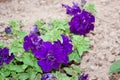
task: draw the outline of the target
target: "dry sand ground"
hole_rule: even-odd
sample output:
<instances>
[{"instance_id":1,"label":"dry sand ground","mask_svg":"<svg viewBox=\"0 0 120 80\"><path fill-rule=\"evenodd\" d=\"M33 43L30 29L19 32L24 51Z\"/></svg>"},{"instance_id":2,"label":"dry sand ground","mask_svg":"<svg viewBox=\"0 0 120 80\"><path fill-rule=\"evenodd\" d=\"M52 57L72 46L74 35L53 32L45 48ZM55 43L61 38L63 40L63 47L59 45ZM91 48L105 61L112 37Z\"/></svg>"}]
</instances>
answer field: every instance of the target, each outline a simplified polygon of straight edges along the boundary
<instances>
[{"instance_id":1,"label":"dry sand ground","mask_svg":"<svg viewBox=\"0 0 120 80\"><path fill-rule=\"evenodd\" d=\"M88 2L95 3L97 12L96 15L96 20L94 33L93 31L92 34L88 34L87 37L88 38L91 40L92 49L87 53L83 56L82 61L80 66L84 73L85 72L91 74L89 75L90 79L95 80L120 80L120 77L117 73L116 77L109 78L110 76L109 74L108 76L108 71L111 64L112 63L117 60L120 59L120 0L88 0ZM4 23L7 23L8 20L15 19L23 21L24 25L25 25L24 29L27 31L29 31L34 22L39 19L43 19L47 21L48 21L51 19L64 19L68 16L65 14L65 10L61 8L61 3L71 4L71 2L81 1L79 0L0 0L0 21L1 25ZM4 24L1 26L0 27L0 32L2 32L4 30Z\"/></svg>"}]
</instances>

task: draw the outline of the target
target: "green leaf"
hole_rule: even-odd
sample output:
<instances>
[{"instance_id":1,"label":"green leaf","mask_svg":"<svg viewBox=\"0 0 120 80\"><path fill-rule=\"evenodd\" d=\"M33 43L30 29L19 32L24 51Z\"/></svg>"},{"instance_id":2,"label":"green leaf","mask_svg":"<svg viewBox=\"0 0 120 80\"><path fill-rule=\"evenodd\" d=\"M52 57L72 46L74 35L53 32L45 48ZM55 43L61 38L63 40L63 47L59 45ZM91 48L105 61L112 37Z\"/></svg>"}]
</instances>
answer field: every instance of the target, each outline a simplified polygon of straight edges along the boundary
<instances>
[{"instance_id":1,"label":"green leaf","mask_svg":"<svg viewBox=\"0 0 120 80\"><path fill-rule=\"evenodd\" d=\"M30 66L34 66L33 61L34 63L33 59L33 56L29 53L25 53L23 56L23 63Z\"/></svg>"},{"instance_id":2,"label":"green leaf","mask_svg":"<svg viewBox=\"0 0 120 80\"><path fill-rule=\"evenodd\" d=\"M35 60L34 63L34 67L37 72L41 72L42 74L42 70L41 67L37 64L37 60Z\"/></svg>"},{"instance_id":3,"label":"green leaf","mask_svg":"<svg viewBox=\"0 0 120 80\"><path fill-rule=\"evenodd\" d=\"M85 39L84 37L77 35L73 35L72 38L73 44L74 46L73 47L75 51L76 49L81 57L83 53L84 52L89 50L89 47L90 41Z\"/></svg>"},{"instance_id":4,"label":"green leaf","mask_svg":"<svg viewBox=\"0 0 120 80\"><path fill-rule=\"evenodd\" d=\"M41 74L38 73L35 78L34 80L41 80Z\"/></svg>"},{"instance_id":5,"label":"green leaf","mask_svg":"<svg viewBox=\"0 0 120 80\"><path fill-rule=\"evenodd\" d=\"M36 76L37 72L31 72L30 75L29 79L32 80L34 80Z\"/></svg>"},{"instance_id":6,"label":"green leaf","mask_svg":"<svg viewBox=\"0 0 120 80\"><path fill-rule=\"evenodd\" d=\"M57 78L59 80L71 80L69 79L71 78L66 75L62 73L58 72L54 73L54 74Z\"/></svg>"},{"instance_id":7,"label":"green leaf","mask_svg":"<svg viewBox=\"0 0 120 80\"><path fill-rule=\"evenodd\" d=\"M18 33L19 38L23 38L22 39L28 34L26 32L22 31Z\"/></svg>"},{"instance_id":8,"label":"green leaf","mask_svg":"<svg viewBox=\"0 0 120 80\"><path fill-rule=\"evenodd\" d=\"M35 70L31 68L31 70L29 67L29 80L35 80L35 78L37 75L37 71L35 71Z\"/></svg>"},{"instance_id":9,"label":"green leaf","mask_svg":"<svg viewBox=\"0 0 120 80\"><path fill-rule=\"evenodd\" d=\"M17 20L11 20L8 22L9 24L12 28L13 35L14 34L18 34L18 31L20 31L20 26L21 22Z\"/></svg>"},{"instance_id":10,"label":"green leaf","mask_svg":"<svg viewBox=\"0 0 120 80\"><path fill-rule=\"evenodd\" d=\"M72 60L76 62L80 63L81 60L79 54L74 52L73 51L70 55L69 53L69 61L73 61Z\"/></svg>"},{"instance_id":11,"label":"green leaf","mask_svg":"<svg viewBox=\"0 0 120 80\"><path fill-rule=\"evenodd\" d=\"M73 69L71 68L66 67L66 68L63 69L68 73L66 74L73 75L75 74Z\"/></svg>"},{"instance_id":12,"label":"green leaf","mask_svg":"<svg viewBox=\"0 0 120 80\"><path fill-rule=\"evenodd\" d=\"M19 73L19 75L18 79L23 80L25 80L29 78L29 74L27 73Z\"/></svg>"},{"instance_id":13,"label":"green leaf","mask_svg":"<svg viewBox=\"0 0 120 80\"><path fill-rule=\"evenodd\" d=\"M72 65L72 66L68 68L69 67L65 67L64 69L66 72L68 74L73 76L73 75L77 76L81 73L80 68L78 65Z\"/></svg>"},{"instance_id":14,"label":"green leaf","mask_svg":"<svg viewBox=\"0 0 120 80\"><path fill-rule=\"evenodd\" d=\"M16 25L17 25L21 22L17 20L10 20L9 22L8 20L9 25L14 26L12 27L16 27Z\"/></svg>"},{"instance_id":15,"label":"green leaf","mask_svg":"<svg viewBox=\"0 0 120 80\"><path fill-rule=\"evenodd\" d=\"M39 28L45 24L46 23L42 20L37 20L37 22L36 20L34 24L38 26Z\"/></svg>"},{"instance_id":16,"label":"green leaf","mask_svg":"<svg viewBox=\"0 0 120 80\"><path fill-rule=\"evenodd\" d=\"M22 69L24 69L24 70L29 66L24 64L22 65Z\"/></svg>"},{"instance_id":17,"label":"green leaf","mask_svg":"<svg viewBox=\"0 0 120 80\"><path fill-rule=\"evenodd\" d=\"M12 78L17 79L19 76L19 74L14 71L11 71L11 74Z\"/></svg>"},{"instance_id":18,"label":"green leaf","mask_svg":"<svg viewBox=\"0 0 120 80\"><path fill-rule=\"evenodd\" d=\"M119 60L115 62L111 65L111 66L109 70L109 73L113 73L120 72L120 60Z\"/></svg>"},{"instance_id":19,"label":"green leaf","mask_svg":"<svg viewBox=\"0 0 120 80\"><path fill-rule=\"evenodd\" d=\"M0 80L4 80L5 78L5 76L1 75L0 76Z\"/></svg>"},{"instance_id":20,"label":"green leaf","mask_svg":"<svg viewBox=\"0 0 120 80\"><path fill-rule=\"evenodd\" d=\"M6 69L6 65L4 65L0 71L1 73L0 74L2 77L6 77L10 75L10 71Z\"/></svg>"},{"instance_id":21,"label":"green leaf","mask_svg":"<svg viewBox=\"0 0 120 80\"><path fill-rule=\"evenodd\" d=\"M0 48L4 47L4 43L0 42Z\"/></svg>"},{"instance_id":22,"label":"green leaf","mask_svg":"<svg viewBox=\"0 0 120 80\"><path fill-rule=\"evenodd\" d=\"M84 9L93 13L96 12L95 5L91 3L87 5L85 5Z\"/></svg>"},{"instance_id":23,"label":"green leaf","mask_svg":"<svg viewBox=\"0 0 120 80\"><path fill-rule=\"evenodd\" d=\"M53 29L53 30L46 32L46 34L42 36L39 36L45 41L49 41L53 42L59 39L60 41L61 39L61 35L63 32L59 30Z\"/></svg>"},{"instance_id":24,"label":"green leaf","mask_svg":"<svg viewBox=\"0 0 120 80\"><path fill-rule=\"evenodd\" d=\"M19 49L18 47L14 46L13 45L10 49L10 53L17 53Z\"/></svg>"},{"instance_id":25,"label":"green leaf","mask_svg":"<svg viewBox=\"0 0 120 80\"><path fill-rule=\"evenodd\" d=\"M80 67L78 65L74 65L73 63L72 67L73 69L76 73L76 75L79 75L81 72Z\"/></svg>"},{"instance_id":26,"label":"green leaf","mask_svg":"<svg viewBox=\"0 0 120 80\"><path fill-rule=\"evenodd\" d=\"M67 19L65 20L52 20L51 23L54 29L55 28L58 30L63 30L64 31L69 28L68 21L70 20Z\"/></svg>"},{"instance_id":27,"label":"green leaf","mask_svg":"<svg viewBox=\"0 0 120 80\"><path fill-rule=\"evenodd\" d=\"M78 80L78 76L75 75L72 77L71 78L70 80Z\"/></svg>"},{"instance_id":28,"label":"green leaf","mask_svg":"<svg viewBox=\"0 0 120 80\"><path fill-rule=\"evenodd\" d=\"M23 70L22 65L16 65L10 64L12 65L7 65L9 66L8 69L8 70L18 72L24 72L24 68Z\"/></svg>"},{"instance_id":29,"label":"green leaf","mask_svg":"<svg viewBox=\"0 0 120 80\"><path fill-rule=\"evenodd\" d=\"M10 71L5 70L7 71L3 72L4 77L5 76L9 76L10 75Z\"/></svg>"}]
</instances>

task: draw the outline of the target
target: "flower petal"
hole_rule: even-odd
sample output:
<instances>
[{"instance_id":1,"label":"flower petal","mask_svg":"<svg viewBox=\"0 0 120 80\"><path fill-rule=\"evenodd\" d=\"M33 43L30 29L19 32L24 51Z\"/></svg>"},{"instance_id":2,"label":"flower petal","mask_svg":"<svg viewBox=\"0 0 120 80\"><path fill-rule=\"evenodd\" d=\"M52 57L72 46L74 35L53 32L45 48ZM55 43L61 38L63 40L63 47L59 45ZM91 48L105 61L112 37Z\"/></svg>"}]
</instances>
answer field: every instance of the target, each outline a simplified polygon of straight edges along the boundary
<instances>
[{"instance_id":1,"label":"flower petal","mask_svg":"<svg viewBox=\"0 0 120 80\"><path fill-rule=\"evenodd\" d=\"M48 61L44 59L42 60L38 60L38 65L41 66L42 70L45 72L50 72L52 68L51 64L48 62L46 62Z\"/></svg>"}]
</instances>

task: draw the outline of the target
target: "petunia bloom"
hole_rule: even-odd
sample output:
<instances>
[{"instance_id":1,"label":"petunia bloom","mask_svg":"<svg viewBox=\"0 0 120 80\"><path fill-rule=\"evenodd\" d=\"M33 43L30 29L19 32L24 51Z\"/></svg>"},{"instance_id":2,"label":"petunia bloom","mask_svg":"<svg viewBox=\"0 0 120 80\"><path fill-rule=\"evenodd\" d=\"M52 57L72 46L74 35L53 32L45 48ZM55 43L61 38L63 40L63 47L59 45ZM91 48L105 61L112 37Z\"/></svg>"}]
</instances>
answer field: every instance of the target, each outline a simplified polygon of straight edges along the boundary
<instances>
[{"instance_id":1,"label":"petunia bloom","mask_svg":"<svg viewBox=\"0 0 120 80\"><path fill-rule=\"evenodd\" d=\"M14 55L12 53L9 57L9 49L5 47L6 48L0 48L0 66L2 66L4 62L7 64L9 64L10 63L13 58L14 60Z\"/></svg>"},{"instance_id":2,"label":"petunia bloom","mask_svg":"<svg viewBox=\"0 0 120 80\"><path fill-rule=\"evenodd\" d=\"M60 58L64 56L64 54L62 52L62 47L58 45L59 46L53 46L51 42L44 42L41 48L41 50L39 54L40 61L39 59L38 62L38 66L39 64L44 72L49 72L53 69L58 69L61 62L62 62L64 61Z\"/></svg>"},{"instance_id":3,"label":"petunia bloom","mask_svg":"<svg viewBox=\"0 0 120 80\"><path fill-rule=\"evenodd\" d=\"M37 25L34 25L31 30L30 33L31 34L35 34L39 36L40 36L40 32Z\"/></svg>"},{"instance_id":4,"label":"petunia bloom","mask_svg":"<svg viewBox=\"0 0 120 80\"><path fill-rule=\"evenodd\" d=\"M73 17L69 23L70 27L70 32L76 34L84 35L88 33L92 30L94 30L94 24L93 23L95 22L95 18L91 13L84 10L82 10L81 14L77 14L73 16Z\"/></svg>"},{"instance_id":5,"label":"petunia bloom","mask_svg":"<svg viewBox=\"0 0 120 80\"><path fill-rule=\"evenodd\" d=\"M54 41L53 45L52 43L47 41L48 42L43 42L38 52L37 52L33 54L38 54L34 56L36 57L40 60L38 60L38 65L41 66L42 70L45 72L49 72L53 69L58 69L59 68L61 64L67 64L69 60L68 54L71 52L72 52L72 44L69 43L69 39L66 39L69 37L67 37L63 35L62 34L63 38L63 43L60 42L60 40L56 41ZM66 46L66 50L65 48Z\"/></svg>"},{"instance_id":6,"label":"petunia bloom","mask_svg":"<svg viewBox=\"0 0 120 80\"><path fill-rule=\"evenodd\" d=\"M12 31L11 27L6 27L5 29L5 33L8 34L12 33Z\"/></svg>"},{"instance_id":7,"label":"petunia bloom","mask_svg":"<svg viewBox=\"0 0 120 80\"><path fill-rule=\"evenodd\" d=\"M71 53L72 51L72 47L73 47L71 43L72 43L72 41L68 36L62 35L61 34L63 41L62 45L63 47L64 53L67 54Z\"/></svg>"},{"instance_id":8,"label":"petunia bloom","mask_svg":"<svg viewBox=\"0 0 120 80\"><path fill-rule=\"evenodd\" d=\"M45 73L47 74L43 74L41 80L57 80L57 79L54 75L50 73Z\"/></svg>"},{"instance_id":9,"label":"petunia bloom","mask_svg":"<svg viewBox=\"0 0 120 80\"><path fill-rule=\"evenodd\" d=\"M40 38L35 34L30 34L24 37L24 45L23 46L25 51L32 50L32 52L33 52L39 49L41 44L42 44L43 40Z\"/></svg>"},{"instance_id":10,"label":"petunia bloom","mask_svg":"<svg viewBox=\"0 0 120 80\"><path fill-rule=\"evenodd\" d=\"M79 76L78 79L79 80L88 80L88 74L85 75L83 74Z\"/></svg>"},{"instance_id":11,"label":"petunia bloom","mask_svg":"<svg viewBox=\"0 0 120 80\"><path fill-rule=\"evenodd\" d=\"M62 4L62 7L66 8L66 14L73 15L77 14L81 12L81 10L78 4L79 3L74 3L73 1L73 6L71 7L65 4Z\"/></svg>"}]
</instances>

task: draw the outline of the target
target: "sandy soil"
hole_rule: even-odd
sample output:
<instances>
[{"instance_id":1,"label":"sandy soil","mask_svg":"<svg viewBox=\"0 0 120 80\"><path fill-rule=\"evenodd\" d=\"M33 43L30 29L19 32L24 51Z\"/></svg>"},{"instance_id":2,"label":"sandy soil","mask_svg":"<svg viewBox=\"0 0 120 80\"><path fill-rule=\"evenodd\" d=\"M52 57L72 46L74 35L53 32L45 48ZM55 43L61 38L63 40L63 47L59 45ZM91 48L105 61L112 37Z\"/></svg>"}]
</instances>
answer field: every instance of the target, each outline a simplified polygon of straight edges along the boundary
<instances>
[{"instance_id":1,"label":"sandy soil","mask_svg":"<svg viewBox=\"0 0 120 80\"><path fill-rule=\"evenodd\" d=\"M95 29L93 33L87 35L87 38L91 40L91 43L92 47L90 51L83 56L82 61L80 66L83 71L84 72L90 74L90 79L95 80L120 80L120 75L117 74L117 77L115 74L115 77L108 75L108 71L111 64L115 61L119 59L120 59L120 17L120 0L88 0L88 3L95 3L97 12L96 13L96 18ZM2 32L3 31L5 26L3 23L7 23L8 20L14 19L21 20L25 25L24 29L29 32L30 28L36 20L43 19L47 21L48 21L51 19L64 19L68 16L65 14L65 10L61 8L61 4L63 3L70 4L74 1L75 2L81 0L0 0L0 32Z\"/></svg>"}]
</instances>

